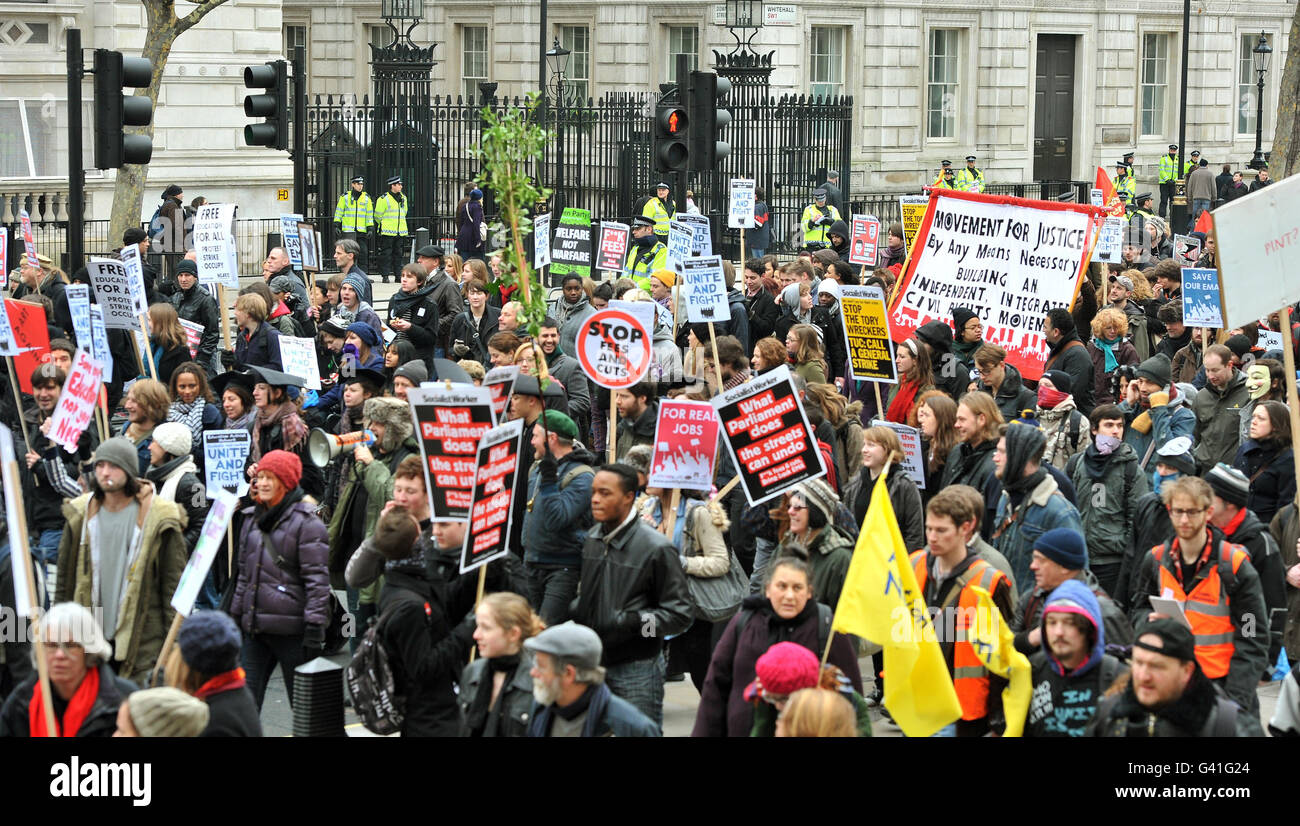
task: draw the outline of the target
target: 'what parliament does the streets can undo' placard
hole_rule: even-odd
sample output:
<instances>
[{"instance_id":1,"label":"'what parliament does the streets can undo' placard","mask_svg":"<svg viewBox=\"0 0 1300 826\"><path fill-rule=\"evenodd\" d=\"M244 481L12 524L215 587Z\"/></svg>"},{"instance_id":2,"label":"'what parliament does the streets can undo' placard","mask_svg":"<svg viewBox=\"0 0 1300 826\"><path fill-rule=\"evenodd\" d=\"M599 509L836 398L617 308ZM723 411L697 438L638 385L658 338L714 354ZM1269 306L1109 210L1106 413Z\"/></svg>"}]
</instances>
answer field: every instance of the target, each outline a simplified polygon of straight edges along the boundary
<instances>
[{"instance_id":1,"label":"'what parliament does the streets can undo' placard","mask_svg":"<svg viewBox=\"0 0 1300 826\"><path fill-rule=\"evenodd\" d=\"M1049 349L1042 327L1046 313L1054 307L1071 307L1082 281L1091 251L1096 223L1103 210L1087 205L1038 201L933 189L931 203L921 224L913 254L889 312L894 342L905 340L926 323L937 320L951 326L954 307L968 307L985 325L985 341L1005 348L1009 362L1029 381L1040 377Z\"/></svg>"}]
</instances>

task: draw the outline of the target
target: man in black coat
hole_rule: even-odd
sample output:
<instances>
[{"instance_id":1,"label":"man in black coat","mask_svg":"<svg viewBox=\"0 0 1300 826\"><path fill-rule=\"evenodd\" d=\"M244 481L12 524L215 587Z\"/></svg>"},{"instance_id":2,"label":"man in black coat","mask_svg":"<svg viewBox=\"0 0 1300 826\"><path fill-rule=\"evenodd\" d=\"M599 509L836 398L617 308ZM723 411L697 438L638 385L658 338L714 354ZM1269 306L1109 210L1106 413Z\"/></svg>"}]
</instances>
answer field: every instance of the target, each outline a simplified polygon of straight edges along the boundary
<instances>
[{"instance_id":1,"label":"man in black coat","mask_svg":"<svg viewBox=\"0 0 1300 826\"><path fill-rule=\"evenodd\" d=\"M743 296L748 315L750 340L748 349L751 353L754 343L773 334L776 322L780 317L780 310L771 294L763 287L762 276L766 268L762 259L752 258L745 262L743 274L744 289Z\"/></svg>"},{"instance_id":2,"label":"man in black coat","mask_svg":"<svg viewBox=\"0 0 1300 826\"><path fill-rule=\"evenodd\" d=\"M445 358L450 348L450 333L452 322L465 308L465 302L455 279L443 269L443 250L431 244L423 247L416 251L416 261L426 268L428 275L425 283L432 288L432 297L438 311L438 327L434 350L435 357Z\"/></svg>"},{"instance_id":3,"label":"man in black coat","mask_svg":"<svg viewBox=\"0 0 1300 826\"><path fill-rule=\"evenodd\" d=\"M633 507L639 482L636 471L624 464L606 464L597 471L592 485L592 516L596 523L584 544L582 569L578 594L571 606L572 619L595 630L603 642L607 684L612 692L633 704L661 729L666 664L662 653L665 637L683 632L693 621L692 599L675 546L638 517Z\"/></svg>"},{"instance_id":4,"label":"man in black coat","mask_svg":"<svg viewBox=\"0 0 1300 826\"><path fill-rule=\"evenodd\" d=\"M1067 308L1055 307L1048 312L1044 321L1043 330L1049 349L1049 355L1045 363L1044 372L1054 369L1068 373L1071 377L1076 407L1085 417L1091 413L1093 406L1094 369L1091 357L1079 337L1073 317Z\"/></svg>"},{"instance_id":5,"label":"man in black coat","mask_svg":"<svg viewBox=\"0 0 1300 826\"><path fill-rule=\"evenodd\" d=\"M434 287L430 282L426 271L418 265L402 270L399 278L400 289L390 297L387 324L398 333L398 338L405 338L411 342L416 352L416 357L431 365L437 340L440 321L439 309L433 295Z\"/></svg>"},{"instance_id":6,"label":"man in black coat","mask_svg":"<svg viewBox=\"0 0 1300 826\"><path fill-rule=\"evenodd\" d=\"M168 299L175 308L180 319L193 322L203 327L198 350L194 360L205 368L209 379L216 377L213 359L221 334L221 314L216 301L199 283L197 266L194 261L183 259L176 264L176 289Z\"/></svg>"}]
</instances>

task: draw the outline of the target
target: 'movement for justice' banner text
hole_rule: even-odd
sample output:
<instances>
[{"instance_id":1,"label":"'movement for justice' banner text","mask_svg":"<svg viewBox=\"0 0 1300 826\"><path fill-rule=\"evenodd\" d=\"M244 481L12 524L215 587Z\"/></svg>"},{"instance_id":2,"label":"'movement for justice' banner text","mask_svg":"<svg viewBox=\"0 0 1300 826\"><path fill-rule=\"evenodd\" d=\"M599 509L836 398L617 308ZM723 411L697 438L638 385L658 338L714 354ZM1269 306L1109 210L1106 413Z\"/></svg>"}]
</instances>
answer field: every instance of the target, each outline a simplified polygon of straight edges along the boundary
<instances>
[{"instance_id":1,"label":"'movement for justice' banner text","mask_svg":"<svg viewBox=\"0 0 1300 826\"><path fill-rule=\"evenodd\" d=\"M895 343L906 339L927 322L939 320L951 326L954 307L967 307L978 315L985 327L984 340L1008 351L1008 360L1028 380L1039 378L1049 348L1041 330L1044 318L1050 308L1071 306L1082 281L1093 240L1092 217L1102 210L1086 205L1039 201L934 189L910 262L891 308L891 329Z\"/></svg>"}]
</instances>

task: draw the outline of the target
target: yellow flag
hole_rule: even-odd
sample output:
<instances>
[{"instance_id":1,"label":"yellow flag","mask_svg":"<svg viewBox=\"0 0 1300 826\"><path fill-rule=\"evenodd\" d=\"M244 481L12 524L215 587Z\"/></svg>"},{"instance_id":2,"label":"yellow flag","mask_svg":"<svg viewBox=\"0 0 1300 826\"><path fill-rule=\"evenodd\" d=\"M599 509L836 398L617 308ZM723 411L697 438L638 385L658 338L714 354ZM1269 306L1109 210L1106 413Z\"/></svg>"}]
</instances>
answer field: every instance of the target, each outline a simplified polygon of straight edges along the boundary
<instances>
[{"instance_id":1,"label":"yellow flag","mask_svg":"<svg viewBox=\"0 0 1300 826\"><path fill-rule=\"evenodd\" d=\"M881 474L875 485L832 624L835 631L861 636L884 646L885 689L884 704L907 737L927 737L961 717L961 707L912 569L885 483L886 474Z\"/></svg>"},{"instance_id":2,"label":"yellow flag","mask_svg":"<svg viewBox=\"0 0 1300 826\"><path fill-rule=\"evenodd\" d=\"M967 630L974 637L971 641L976 655L990 672L1009 679L1009 685L1003 690L1003 707L1007 728L1002 736L1011 737L1022 736L1032 691L1031 667L1028 658L1014 648L1014 635L1008 623L1004 621L989 592L979 586L971 586L978 599L977 619Z\"/></svg>"}]
</instances>

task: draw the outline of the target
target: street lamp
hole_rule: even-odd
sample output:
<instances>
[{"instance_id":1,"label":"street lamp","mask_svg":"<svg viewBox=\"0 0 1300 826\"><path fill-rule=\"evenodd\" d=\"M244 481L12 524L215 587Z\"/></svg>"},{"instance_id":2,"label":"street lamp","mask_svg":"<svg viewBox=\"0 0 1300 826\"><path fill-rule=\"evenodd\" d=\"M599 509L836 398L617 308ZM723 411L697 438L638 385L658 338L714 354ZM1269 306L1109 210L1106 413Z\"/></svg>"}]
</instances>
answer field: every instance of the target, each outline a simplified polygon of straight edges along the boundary
<instances>
[{"instance_id":1,"label":"street lamp","mask_svg":"<svg viewBox=\"0 0 1300 826\"><path fill-rule=\"evenodd\" d=\"M409 34L423 18L423 0L381 0L381 16L394 32L394 45L400 40L410 41ZM399 31L399 27L409 20L409 24L404 32Z\"/></svg>"},{"instance_id":2,"label":"street lamp","mask_svg":"<svg viewBox=\"0 0 1300 826\"><path fill-rule=\"evenodd\" d=\"M555 193L552 211L562 213L565 199L565 134L564 111L568 98L566 73L571 52L554 39L552 48L546 52L546 60L552 74L550 84L554 95L557 138L556 143L556 154Z\"/></svg>"},{"instance_id":3,"label":"street lamp","mask_svg":"<svg viewBox=\"0 0 1300 826\"><path fill-rule=\"evenodd\" d=\"M754 36L763 25L763 5L761 0L726 0L725 7L725 25L736 41L736 47L732 53L743 48L748 49ZM742 41L738 31L750 30L748 36Z\"/></svg>"},{"instance_id":4,"label":"street lamp","mask_svg":"<svg viewBox=\"0 0 1300 826\"><path fill-rule=\"evenodd\" d=\"M1258 76L1257 87L1257 101L1256 144L1253 158L1247 166L1257 170L1263 167L1265 163L1262 152L1262 118L1265 78L1272 52L1272 47L1268 43L1266 34L1262 31L1256 44L1252 51L1253 63Z\"/></svg>"}]
</instances>

